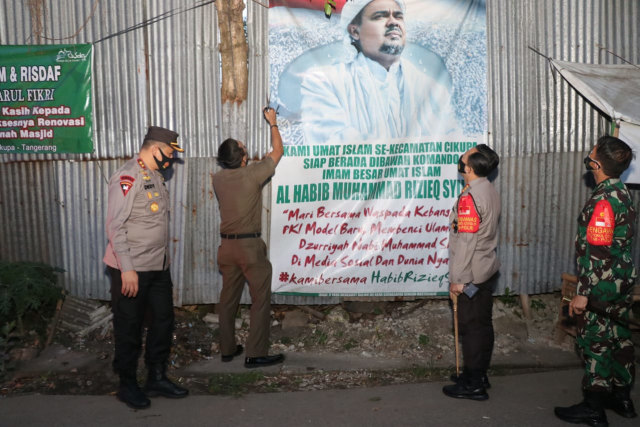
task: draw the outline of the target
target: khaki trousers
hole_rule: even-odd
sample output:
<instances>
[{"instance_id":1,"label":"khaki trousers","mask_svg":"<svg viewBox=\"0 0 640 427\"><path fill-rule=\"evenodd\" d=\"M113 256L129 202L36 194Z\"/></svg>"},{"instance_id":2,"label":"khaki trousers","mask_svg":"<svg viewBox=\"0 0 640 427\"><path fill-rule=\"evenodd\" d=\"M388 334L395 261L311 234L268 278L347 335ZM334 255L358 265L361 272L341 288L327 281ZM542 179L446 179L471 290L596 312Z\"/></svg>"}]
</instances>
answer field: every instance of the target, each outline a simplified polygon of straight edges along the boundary
<instances>
[{"instance_id":1,"label":"khaki trousers","mask_svg":"<svg viewBox=\"0 0 640 427\"><path fill-rule=\"evenodd\" d=\"M250 329L245 352L246 357L259 357L267 355L269 347L271 287L272 267L267 257L267 246L261 238L250 238L246 239L223 239L218 251L218 265L223 278L223 287L218 308L220 332L221 355L231 355L236 351L235 328L235 319L245 282L248 282L251 299L250 322Z\"/></svg>"}]
</instances>

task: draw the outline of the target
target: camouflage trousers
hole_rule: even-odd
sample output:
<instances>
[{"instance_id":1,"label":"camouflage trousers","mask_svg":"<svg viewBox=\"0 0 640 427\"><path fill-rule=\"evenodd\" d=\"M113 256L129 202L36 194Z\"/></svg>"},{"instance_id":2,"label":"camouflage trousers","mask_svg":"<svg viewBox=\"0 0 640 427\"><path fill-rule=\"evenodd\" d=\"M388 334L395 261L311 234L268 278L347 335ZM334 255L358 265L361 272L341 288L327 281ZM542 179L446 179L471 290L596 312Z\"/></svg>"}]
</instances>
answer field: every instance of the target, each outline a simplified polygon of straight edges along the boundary
<instances>
[{"instance_id":1,"label":"camouflage trousers","mask_svg":"<svg viewBox=\"0 0 640 427\"><path fill-rule=\"evenodd\" d=\"M614 320L610 317L591 311L586 311L578 323L577 343L583 357L585 373L583 380L583 389L593 391L610 391L612 386L628 386L633 383L635 375L634 348L629 327L623 321L629 318L629 305L610 305L606 311L610 313L619 321Z\"/></svg>"}]
</instances>

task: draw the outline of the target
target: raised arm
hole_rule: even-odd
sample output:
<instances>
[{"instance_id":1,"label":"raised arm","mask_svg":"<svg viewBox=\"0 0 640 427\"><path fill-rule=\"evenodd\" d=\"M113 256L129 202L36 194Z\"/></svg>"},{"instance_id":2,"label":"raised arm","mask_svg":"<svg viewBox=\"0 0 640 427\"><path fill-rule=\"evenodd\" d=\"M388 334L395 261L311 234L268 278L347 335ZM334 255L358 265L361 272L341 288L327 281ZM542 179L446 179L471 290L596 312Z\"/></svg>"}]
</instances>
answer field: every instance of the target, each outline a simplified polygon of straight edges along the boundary
<instances>
[{"instance_id":1,"label":"raised arm","mask_svg":"<svg viewBox=\"0 0 640 427\"><path fill-rule=\"evenodd\" d=\"M277 124L276 112L273 108L265 107L263 111L265 119L269 123L271 135L272 151L267 154L268 157L271 157L275 165L277 165L282 157L284 152L282 140Z\"/></svg>"}]
</instances>

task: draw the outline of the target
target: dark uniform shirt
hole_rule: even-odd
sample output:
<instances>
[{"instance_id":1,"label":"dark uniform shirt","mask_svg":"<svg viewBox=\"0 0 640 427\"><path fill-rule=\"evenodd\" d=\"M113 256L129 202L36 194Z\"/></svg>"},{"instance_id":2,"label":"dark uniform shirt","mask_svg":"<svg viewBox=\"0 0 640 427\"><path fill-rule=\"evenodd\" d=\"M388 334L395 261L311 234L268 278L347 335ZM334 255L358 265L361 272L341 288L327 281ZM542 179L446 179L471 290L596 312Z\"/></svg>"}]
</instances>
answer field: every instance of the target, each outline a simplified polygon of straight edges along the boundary
<instances>
[{"instance_id":1,"label":"dark uniform shirt","mask_svg":"<svg viewBox=\"0 0 640 427\"><path fill-rule=\"evenodd\" d=\"M159 172L147 168L142 160L134 158L125 163L111 178L109 184L108 208L106 224L107 237L109 242L103 260L108 265L122 271L161 271L166 269L169 263L168 243L169 239L169 195L162 176Z\"/></svg>"},{"instance_id":2,"label":"dark uniform shirt","mask_svg":"<svg viewBox=\"0 0 640 427\"><path fill-rule=\"evenodd\" d=\"M575 243L577 259L579 281L577 291L579 295L587 296L591 295L594 288L598 287L598 299L613 301L623 295L630 293L636 277L636 272L632 259L632 245L635 228L636 214L631 197L625 185L618 178L610 178L597 185L578 218L578 232ZM615 226L611 245L592 245L587 242L587 229L596 205L601 200L607 200L611 205L615 218Z\"/></svg>"}]
</instances>

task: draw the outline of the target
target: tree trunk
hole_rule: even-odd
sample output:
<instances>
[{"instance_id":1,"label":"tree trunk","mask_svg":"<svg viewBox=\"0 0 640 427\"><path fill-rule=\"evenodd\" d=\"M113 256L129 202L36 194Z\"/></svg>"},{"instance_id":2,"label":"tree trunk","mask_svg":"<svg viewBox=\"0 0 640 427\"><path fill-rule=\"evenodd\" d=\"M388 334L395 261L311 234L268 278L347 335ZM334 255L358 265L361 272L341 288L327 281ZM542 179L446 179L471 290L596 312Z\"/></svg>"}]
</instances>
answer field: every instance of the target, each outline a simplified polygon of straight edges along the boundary
<instances>
[{"instance_id":1,"label":"tree trunk","mask_svg":"<svg viewBox=\"0 0 640 427\"><path fill-rule=\"evenodd\" d=\"M31 35L34 37L36 44L41 44L42 40L43 26L43 21L46 20L46 14L47 10L44 0L28 0L27 4L29 9L31 21Z\"/></svg>"},{"instance_id":2,"label":"tree trunk","mask_svg":"<svg viewBox=\"0 0 640 427\"><path fill-rule=\"evenodd\" d=\"M245 6L243 0L219 0L215 2L218 15L218 23L221 41L219 47L221 55L222 76L221 99L222 104L229 102L240 104L247 99L248 87L248 48L242 14Z\"/></svg>"}]
</instances>

